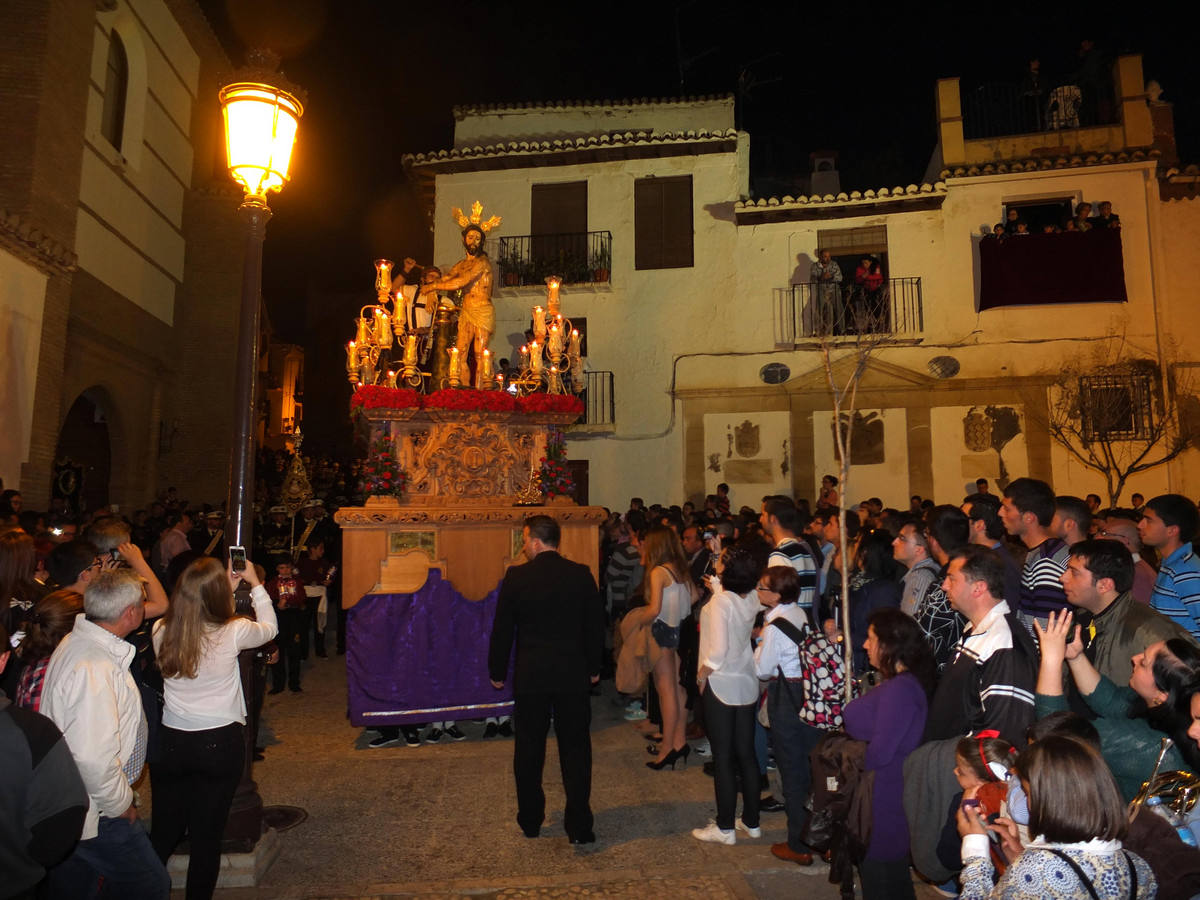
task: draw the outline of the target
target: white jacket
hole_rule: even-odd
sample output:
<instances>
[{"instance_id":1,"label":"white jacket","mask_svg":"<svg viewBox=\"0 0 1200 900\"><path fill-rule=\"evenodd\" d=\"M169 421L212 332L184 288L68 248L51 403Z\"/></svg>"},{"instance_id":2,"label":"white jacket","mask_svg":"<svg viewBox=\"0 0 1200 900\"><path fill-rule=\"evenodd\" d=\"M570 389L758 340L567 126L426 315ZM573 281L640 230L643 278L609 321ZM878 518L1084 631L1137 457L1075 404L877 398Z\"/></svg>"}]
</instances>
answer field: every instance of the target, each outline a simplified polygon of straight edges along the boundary
<instances>
[{"instance_id":1,"label":"white jacket","mask_svg":"<svg viewBox=\"0 0 1200 900\"><path fill-rule=\"evenodd\" d=\"M40 711L54 721L64 735L89 795L89 805L81 839L97 837L99 816L114 818L123 814L134 800L130 782L139 776L144 762L147 728L141 698L128 668L135 652L133 645L90 621L82 613L77 616L73 629L53 652L46 671ZM128 766L130 775L122 768Z\"/></svg>"}]
</instances>

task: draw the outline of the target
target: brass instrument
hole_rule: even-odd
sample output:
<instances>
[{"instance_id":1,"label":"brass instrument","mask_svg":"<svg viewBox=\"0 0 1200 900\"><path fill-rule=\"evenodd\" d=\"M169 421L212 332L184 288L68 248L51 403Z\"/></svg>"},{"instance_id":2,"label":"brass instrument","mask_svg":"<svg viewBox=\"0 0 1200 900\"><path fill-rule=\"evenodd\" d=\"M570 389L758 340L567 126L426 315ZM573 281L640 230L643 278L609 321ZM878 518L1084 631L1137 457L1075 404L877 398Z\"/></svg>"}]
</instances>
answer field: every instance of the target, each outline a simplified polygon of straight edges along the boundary
<instances>
[{"instance_id":1,"label":"brass instrument","mask_svg":"<svg viewBox=\"0 0 1200 900\"><path fill-rule=\"evenodd\" d=\"M1154 798L1160 802L1152 805L1161 807L1171 824L1177 826L1184 823L1200 798L1200 776L1188 772L1175 770L1160 773L1159 769L1167 753L1174 742L1169 736L1161 739L1159 753L1150 776L1129 806L1129 821L1133 820L1147 802Z\"/></svg>"}]
</instances>

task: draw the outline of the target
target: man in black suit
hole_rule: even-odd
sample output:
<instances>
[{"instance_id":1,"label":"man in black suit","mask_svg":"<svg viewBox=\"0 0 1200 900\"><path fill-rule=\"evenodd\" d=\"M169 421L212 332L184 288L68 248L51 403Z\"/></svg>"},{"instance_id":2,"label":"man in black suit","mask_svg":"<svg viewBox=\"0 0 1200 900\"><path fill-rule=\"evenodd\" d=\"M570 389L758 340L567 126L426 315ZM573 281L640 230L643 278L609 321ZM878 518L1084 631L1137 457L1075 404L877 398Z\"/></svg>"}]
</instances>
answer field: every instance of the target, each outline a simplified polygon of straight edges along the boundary
<instances>
[{"instance_id":1,"label":"man in black suit","mask_svg":"<svg viewBox=\"0 0 1200 900\"><path fill-rule=\"evenodd\" d=\"M501 586L491 637L488 664L492 686L503 689L516 632L516 659L514 676L515 724L514 770L518 802L518 823L527 837L537 837L545 817L545 798L542 781L547 733L553 716L566 801L564 827L572 844L593 843L593 817L589 804L591 780L590 685L598 683L604 640L604 608L589 567L567 560L557 553L561 533L558 523L550 516L536 515L527 519L523 531L526 563L509 568Z\"/></svg>"}]
</instances>

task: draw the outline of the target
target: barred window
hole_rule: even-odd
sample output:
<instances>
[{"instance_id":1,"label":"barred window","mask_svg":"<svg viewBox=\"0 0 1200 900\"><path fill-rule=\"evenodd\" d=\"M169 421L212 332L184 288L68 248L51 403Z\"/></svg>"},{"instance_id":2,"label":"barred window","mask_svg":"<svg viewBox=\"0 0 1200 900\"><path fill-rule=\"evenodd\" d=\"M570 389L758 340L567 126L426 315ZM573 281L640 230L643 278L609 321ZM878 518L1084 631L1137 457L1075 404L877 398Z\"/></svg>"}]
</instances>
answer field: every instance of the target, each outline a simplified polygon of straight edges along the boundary
<instances>
[{"instance_id":1,"label":"barred window","mask_svg":"<svg viewBox=\"0 0 1200 900\"><path fill-rule=\"evenodd\" d=\"M1080 377L1079 384L1081 428L1085 440L1137 439L1148 434L1153 425L1153 376L1149 374L1112 374Z\"/></svg>"}]
</instances>

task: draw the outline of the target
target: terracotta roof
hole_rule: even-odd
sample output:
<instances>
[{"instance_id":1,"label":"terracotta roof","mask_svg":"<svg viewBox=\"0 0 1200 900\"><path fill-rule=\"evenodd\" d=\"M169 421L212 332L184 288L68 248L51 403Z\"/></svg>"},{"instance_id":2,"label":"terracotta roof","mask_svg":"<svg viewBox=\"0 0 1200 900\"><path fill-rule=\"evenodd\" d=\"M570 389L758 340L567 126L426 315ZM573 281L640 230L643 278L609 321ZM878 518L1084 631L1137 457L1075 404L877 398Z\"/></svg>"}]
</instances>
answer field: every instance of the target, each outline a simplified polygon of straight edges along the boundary
<instances>
[{"instance_id":1,"label":"terracotta roof","mask_svg":"<svg viewBox=\"0 0 1200 900\"><path fill-rule=\"evenodd\" d=\"M528 110L554 110L619 107L651 105L684 104L722 100L734 100L732 93L654 98L649 97L594 100L569 100L514 102L457 106L453 107L453 116L457 119L467 116L489 113L516 112Z\"/></svg>"},{"instance_id":2,"label":"terracotta roof","mask_svg":"<svg viewBox=\"0 0 1200 900\"><path fill-rule=\"evenodd\" d=\"M1158 159L1161 154L1157 149L1146 148L1112 152L1033 157L979 164L961 165L945 168L940 174L941 179L1051 170L1126 163Z\"/></svg>"},{"instance_id":3,"label":"terracotta roof","mask_svg":"<svg viewBox=\"0 0 1200 900\"><path fill-rule=\"evenodd\" d=\"M832 194L793 197L789 196L743 200L735 204L735 213L767 208L796 209L814 206L851 206L859 204L877 204L882 201L896 201L914 197L919 198L931 195L943 195L947 192L944 182L939 181L934 184L910 184L906 187L898 186L890 189L885 187L875 190L844 192Z\"/></svg>"},{"instance_id":4,"label":"terracotta roof","mask_svg":"<svg viewBox=\"0 0 1200 900\"><path fill-rule=\"evenodd\" d=\"M505 156L529 156L566 151L613 147L626 147L736 140L738 134L736 129L709 131L701 129L677 132L651 132L643 131L596 135L547 141L515 141L484 146L477 146L404 155L401 161L407 166L418 166L456 160L463 160Z\"/></svg>"}]
</instances>

